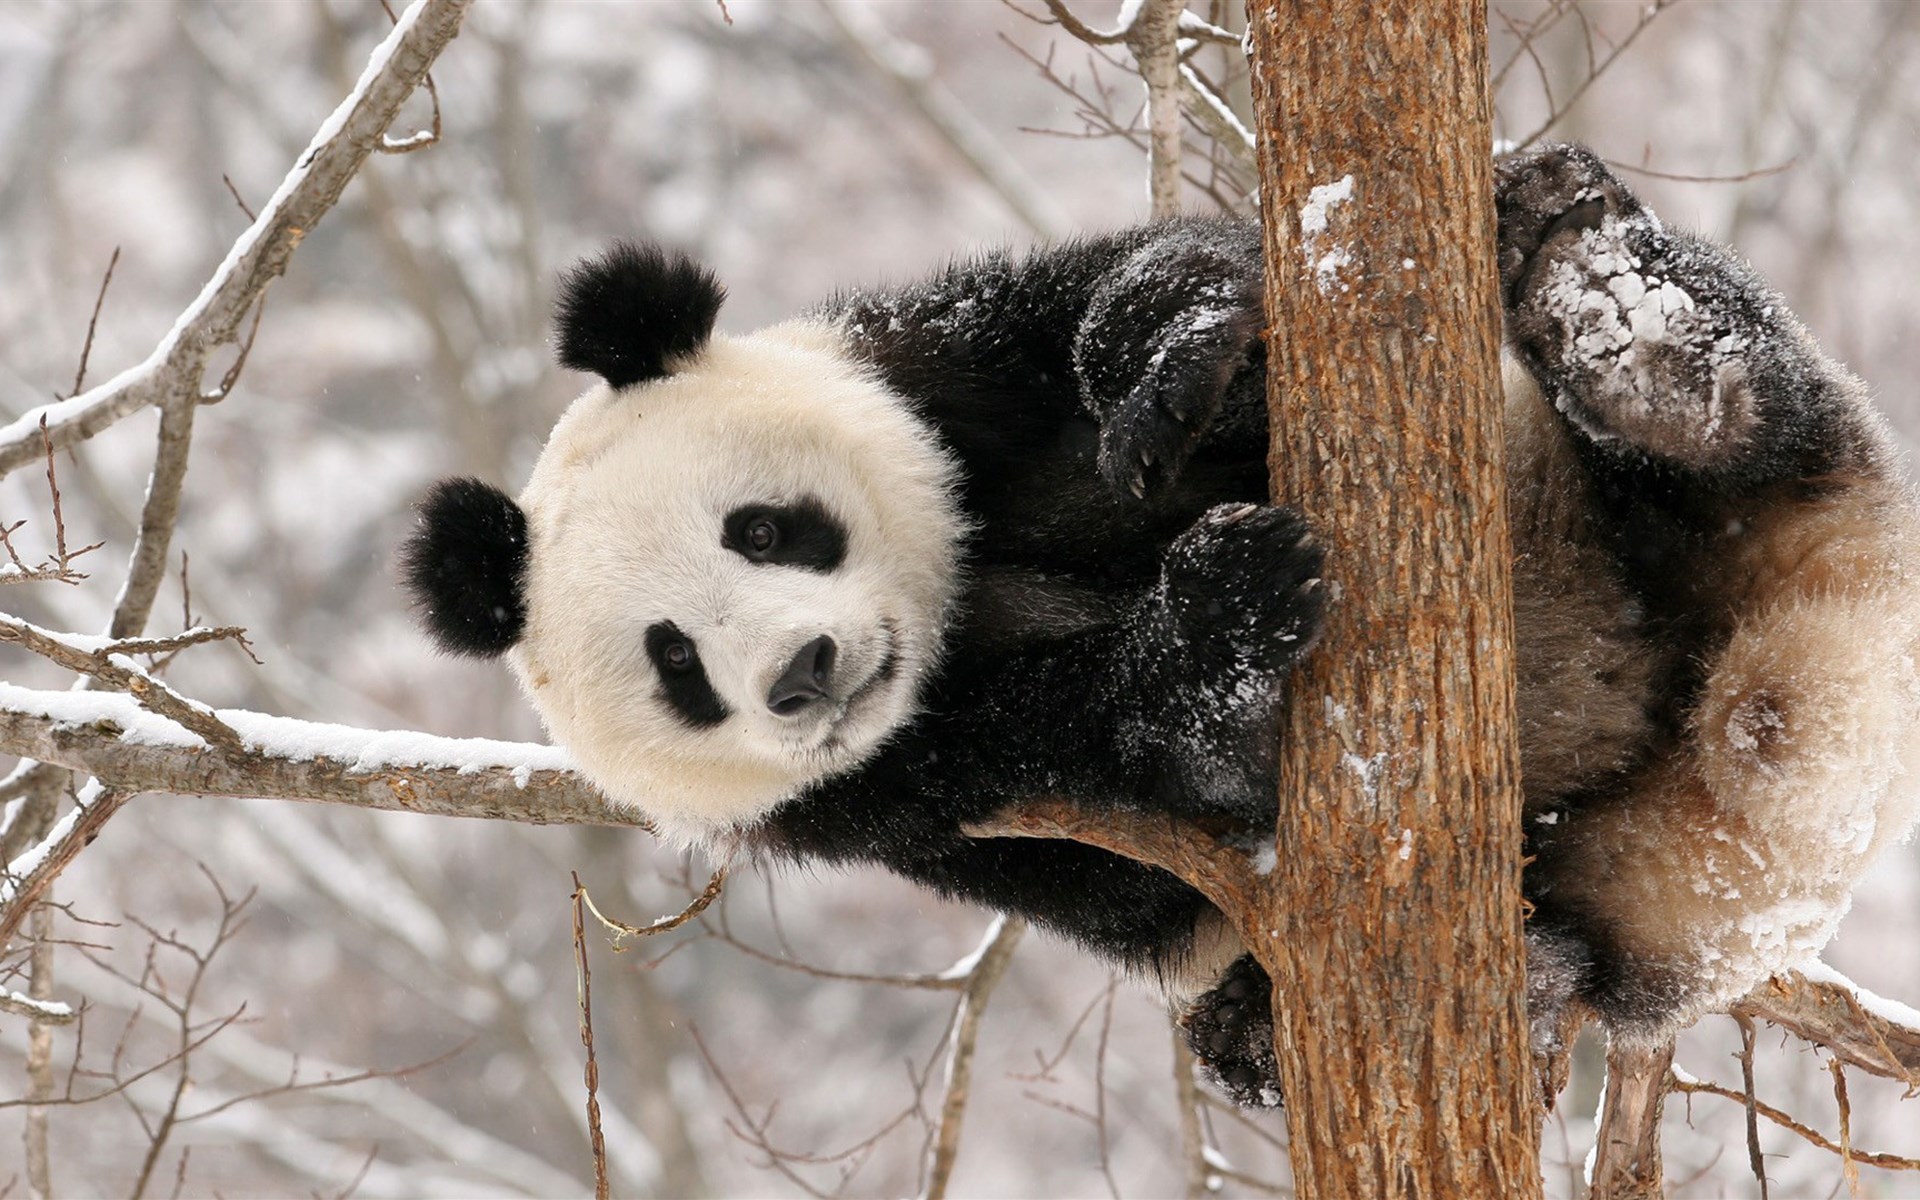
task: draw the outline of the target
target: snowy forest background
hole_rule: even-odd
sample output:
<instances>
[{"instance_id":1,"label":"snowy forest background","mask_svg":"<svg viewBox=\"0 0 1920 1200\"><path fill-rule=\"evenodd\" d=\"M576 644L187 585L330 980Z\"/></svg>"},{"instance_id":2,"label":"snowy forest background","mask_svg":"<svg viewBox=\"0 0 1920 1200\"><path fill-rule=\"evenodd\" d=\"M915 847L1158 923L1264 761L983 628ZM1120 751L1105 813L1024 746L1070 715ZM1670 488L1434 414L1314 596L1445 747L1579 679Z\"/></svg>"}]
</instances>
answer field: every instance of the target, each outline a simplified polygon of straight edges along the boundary
<instances>
[{"instance_id":1,"label":"snowy forest background","mask_svg":"<svg viewBox=\"0 0 1920 1200\"><path fill-rule=\"evenodd\" d=\"M227 645L183 655L167 679L207 703L364 726L538 741L539 728L502 669L435 657L413 627L391 565L414 500L434 477L465 472L517 489L548 427L582 381L550 366L545 320L556 270L615 236L650 236L691 250L732 287L721 328L745 331L848 284L909 278L971 248L1142 220L1149 204L1138 135L1139 80L1005 4L670 0L639 4L482 0L435 69L445 134L435 147L368 163L277 285L233 397L204 412L174 548L187 552L195 621L246 626L262 666ZM256 895L200 980L194 1020L245 1014L194 1050L191 1087L149 1187L191 1194L550 1195L590 1191L568 894L576 869L607 913L640 923L683 906L707 873L637 832L457 821L294 804L142 796L60 880L60 947L58 996L91 1004L80 1066L134 1082L112 1098L52 1112L55 1176L62 1194L126 1193L176 1085L177 1020L124 979L150 962L181 983L192 965L160 936L203 950L219 936L225 896ZM1592 142L1670 219L1736 244L1781 288L1821 339L1865 377L1909 445L1920 433L1920 7L1907 3L1715 3L1578 5L1522 54L1517 34L1557 11L1554 0L1513 0L1492 10L1501 133L1523 138L1564 107L1552 135ZM69 391L102 275L119 249L91 352L90 379L104 378L148 354L351 83L390 23L377 3L6 1L0 26L0 421ZM592 935L600 1095L617 1195L901 1194L918 1190L954 994L835 978L768 960L878 976L941 971L977 945L990 920L880 875L737 872L703 921L615 957ZM1169 1196L1186 1178L1172 1042L1158 1003L1067 947L1029 935L985 1015L956 1194ZM89 584L9 589L8 609L56 629L100 629L146 483L154 418L142 415L59 459L66 523L75 541L106 541ZM1920 849L1908 845L1881 864L1825 958L1879 994L1920 1002ZM1684 1197L1749 1194L1741 1105L1705 1096L1668 1104L1667 1178ZM1280 1126L1205 1109L1225 1195L1285 1186ZM1761 1031L1760 1097L1832 1132L1832 1078L1808 1050ZM1576 1192L1599 1078L1591 1046L1546 1136L1549 1194ZM0 1015L0 1194L18 1194L26 1020ZM1855 1076L1851 1132L1856 1147L1920 1154L1898 1086ZM1776 1195L1846 1194L1838 1160L1763 1127ZM1734 1025L1716 1018L1683 1039L1677 1063L1693 1075L1739 1084ZM1232 165L1195 132L1187 204L1202 209L1242 197ZM45 538L45 480L25 469L0 484L0 518ZM60 688L62 672L8 650L5 679ZM1913 1194L1916 1177L1867 1171L1861 1195ZM161 596L155 629L182 627L178 570ZM1104 27L1117 6L1088 0L1073 11ZM76 1059L72 1027L55 1033L58 1070ZM376 1077L339 1087L285 1088L371 1070ZM400 127L427 121L417 97Z\"/></svg>"}]
</instances>

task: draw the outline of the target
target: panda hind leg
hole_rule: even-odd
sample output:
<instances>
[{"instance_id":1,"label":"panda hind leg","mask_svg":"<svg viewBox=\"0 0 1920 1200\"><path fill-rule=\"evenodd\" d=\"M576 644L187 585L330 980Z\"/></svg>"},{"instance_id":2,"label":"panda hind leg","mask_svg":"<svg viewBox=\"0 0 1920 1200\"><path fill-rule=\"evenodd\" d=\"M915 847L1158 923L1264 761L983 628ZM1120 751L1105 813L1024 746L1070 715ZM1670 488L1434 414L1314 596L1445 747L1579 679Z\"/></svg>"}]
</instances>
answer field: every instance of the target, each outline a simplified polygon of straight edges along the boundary
<instances>
[{"instance_id":1,"label":"panda hind leg","mask_svg":"<svg viewBox=\"0 0 1920 1200\"><path fill-rule=\"evenodd\" d=\"M1232 963L1212 988L1190 1003L1177 1019L1189 1047L1207 1080L1240 1105L1247 1108L1276 1108L1282 1103L1275 1055L1271 979L1250 955L1244 955Z\"/></svg>"},{"instance_id":2,"label":"panda hind leg","mask_svg":"<svg viewBox=\"0 0 1920 1200\"><path fill-rule=\"evenodd\" d=\"M1877 440L1858 417L1864 402L1855 381L1821 354L1779 297L1737 256L1717 244L1665 227L1591 151L1577 145L1556 145L1505 157L1496 164L1499 259L1509 345L1557 409L1593 443L1754 485L1860 467Z\"/></svg>"}]
</instances>

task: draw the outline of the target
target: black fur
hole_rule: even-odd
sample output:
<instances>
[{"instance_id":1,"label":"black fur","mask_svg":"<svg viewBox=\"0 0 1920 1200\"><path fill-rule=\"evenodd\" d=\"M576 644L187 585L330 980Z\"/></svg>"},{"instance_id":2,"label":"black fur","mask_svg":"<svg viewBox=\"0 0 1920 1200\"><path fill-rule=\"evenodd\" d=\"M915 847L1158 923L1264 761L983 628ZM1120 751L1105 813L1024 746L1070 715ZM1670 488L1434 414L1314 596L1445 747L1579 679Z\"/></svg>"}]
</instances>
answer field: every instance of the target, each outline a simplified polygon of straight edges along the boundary
<instances>
[{"instance_id":1,"label":"black fur","mask_svg":"<svg viewBox=\"0 0 1920 1200\"><path fill-rule=\"evenodd\" d=\"M527 617L523 588L528 554L526 518L514 500L498 489L473 478L456 478L438 483L419 504L417 529L403 545L400 558L402 579L420 610L428 632L442 649L453 654L477 657L498 657L519 640Z\"/></svg>"},{"instance_id":2,"label":"black fur","mask_svg":"<svg viewBox=\"0 0 1920 1200\"><path fill-rule=\"evenodd\" d=\"M581 262L562 277L556 303L557 359L565 367L595 373L616 389L670 374L670 361L697 352L708 340L726 292L711 273L694 261L654 246L620 242L598 258Z\"/></svg>"},{"instance_id":3,"label":"black fur","mask_svg":"<svg viewBox=\"0 0 1920 1200\"><path fill-rule=\"evenodd\" d=\"M709 728L723 722L732 712L714 689L699 658L696 644L669 621L650 625L644 634L644 645L649 658L660 677L662 694L669 707L691 727Z\"/></svg>"},{"instance_id":4,"label":"black fur","mask_svg":"<svg viewBox=\"0 0 1920 1200\"><path fill-rule=\"evenodd\" d=\"M807 497L788 505L749 505L733 510L724 518L722 545L752 562L826 572L836 569L844 559L847 543L846 527L816 499Z\"/></svg>"},{"instance_id":5,"label":"black fur","mask_svg":"<svg viewBox=\"0 0 1920 1200\"><path fill-rule=\"evenodd\" d=\"M949 634L947 664L928 686L924 713L861 770L822 783L775 812L759 833L766 845L796 856L881 862L944 893L1023 913L1111 958L1152 969L1178 964L1205 902L1168 875L1077 846L968 840L960 829L1024 795L1065 794L1090 805L1139 805L1261 830L1272 827L1272 712L1286 670L1316 629L1318 556L1293 515L1265 507L1267 443L1258 230L1247 223L1179 220L1042 251L1023 261L996 254L903 290L842 296L818 315L845 322L849 347L924 415L962 463L964 508L980 529L969 544L967 612ZM1789 328L1786 307L1725 250L1663 230L1595 159L1555 148L1501 165L1502 260L1513 339L1546 393L1574 410L1593 434L1580 440L1620 589L1644 606L1645 653L1657 657L1660 704L1646 754L1684 731L1692 673L1725 619L1685 564L1742 507L1780 503L1775 488L1800 485L1866 452L1822 359ZM1761 390L1760 419L1721 460L1689 461L1711 430L1665 442L1608 426L1591 377L1555 337L1538 274L1611 216L1648 267L1686 286L1712 339L1736 334L1750 355L1741 385ZM1657 964L1629 961L1591 921L1545 916L1531 936L1561 967L1549 1009L1575 996L1625 1020L1675 1004L1675 983ZM1189 1017L1197 1051L1238 1099L1271 1102L1271 1060L1253 1050L1270 1032L1265 974L1248 958L1234 967L1242 996L1213 992ZM1711 339L1663 364L1672 405L1700 404ZM1248 711L1221 703L1239 679L1267 684ZM1563 797L1529 796L1529 804L1605 802L1597 791ZM1527 880L1537 898L1551 888L1550 866L1535 865Z\"/></svg>"}]
</instances>

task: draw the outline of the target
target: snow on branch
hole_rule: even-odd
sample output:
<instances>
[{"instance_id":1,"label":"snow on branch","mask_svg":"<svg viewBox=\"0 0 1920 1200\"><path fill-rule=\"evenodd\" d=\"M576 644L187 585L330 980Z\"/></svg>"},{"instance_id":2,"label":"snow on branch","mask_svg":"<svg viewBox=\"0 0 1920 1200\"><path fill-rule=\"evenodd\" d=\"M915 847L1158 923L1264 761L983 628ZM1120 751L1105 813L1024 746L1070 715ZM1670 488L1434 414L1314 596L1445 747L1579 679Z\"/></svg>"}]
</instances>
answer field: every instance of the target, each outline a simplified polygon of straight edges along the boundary
<instances>
[{"instance_id":1,"label":"snow on branch","mask_svg":"<svg viewBox=\"0 0 1920 1200\"><path fill-rule=\"evenodd\" d=\"M295 249L332 206L365 159L382 146L386 130L447 43L455 36L471 0L415 0L377 50L351 93L322 125L250 228L238 239L204 288L146 360L84 393L31 410L0 430L0 477L35 460L42 454L42 420L53 447L64 448L89 438L148 405L172 408L201 399L201 381L214 350L239 342L248 317L274 279L284 272Z\"/></svg>"},{"instance_id":2,"label":"snow on branch","mask_svg":"<svg viewBox=\"0 0 1920 1200\"><path fill-rule=\"evenodd\" d=\"M1735 1015L1764 1020L1831 1051L1841 1061L1872 1074L1901 1081L1911 1089L1920 1089L1920 1011L1868 991L1822 963L1815 962L1799 971L1785 973L1762 984L1730 1009Z\"/></svg>"},{"instance_id":3,"label":"snow on branch","mask_svg":"<svg viewBox=\"0 0 1920 1200\"><path fill-rule=\"evenodd\" d=\"M95 692L41 691L0 683L0 751L84 772L112 791L311 800L373 809L523 822L648 827L638 814L610 803L572 769L571 760L558 748L483 739L453 739L412 732L366 730L229 709L211 714L238 735L238 749L224 749L145 709L127 695Z\"/></svg>"}]
</instances>

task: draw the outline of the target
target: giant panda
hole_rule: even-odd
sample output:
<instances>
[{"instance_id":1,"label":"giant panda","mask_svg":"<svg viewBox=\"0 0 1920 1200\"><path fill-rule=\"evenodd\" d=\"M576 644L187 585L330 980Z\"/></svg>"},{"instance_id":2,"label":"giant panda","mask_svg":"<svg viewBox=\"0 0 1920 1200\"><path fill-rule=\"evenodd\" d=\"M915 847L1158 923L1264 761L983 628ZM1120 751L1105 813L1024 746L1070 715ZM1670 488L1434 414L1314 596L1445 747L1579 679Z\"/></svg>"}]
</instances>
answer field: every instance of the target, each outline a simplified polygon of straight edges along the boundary
<instances>
[{"instance_id":1,"label":"giant panda","mask_svg":"<svg viewBox=\"0 0 1920 1200\"><path fill-rule=\"evenodd\" d=\"M638 807L669 838L804 860L880 864L942 893L1017 913L1164 982L1183 998L1193 1049L1236 1100L1274 1103L1269 983L1216 910L1171 875L1074 842L968 838L966 826L1039 794L1236 825L1256 837L1273 826L1276 708L1328 605L1321 552L1301 514L1267 504L1261 238L1248 221L1185 218L956 266L914 286L843 294L796 319L741 338L711 332L724 291L699 265L652 248L620 245L565 276L558 305L558 360L600 378L560 419L518 500L475 479L446 480L427 497L402 562L430 634L449 652L506 657L552 735L611 799ZM1529 1000L1541 1048L1569 1003L1588 1005L1619 1039L1659 1039L1822 945L1869 861L1913 822L1920 753L1916 502L1863 386L1823 354L1777 296L1727 249L1667 228L1587 149L1560 145L1502 159L1495 168L1527 854Z\"/></svg>"}]
</instances>

